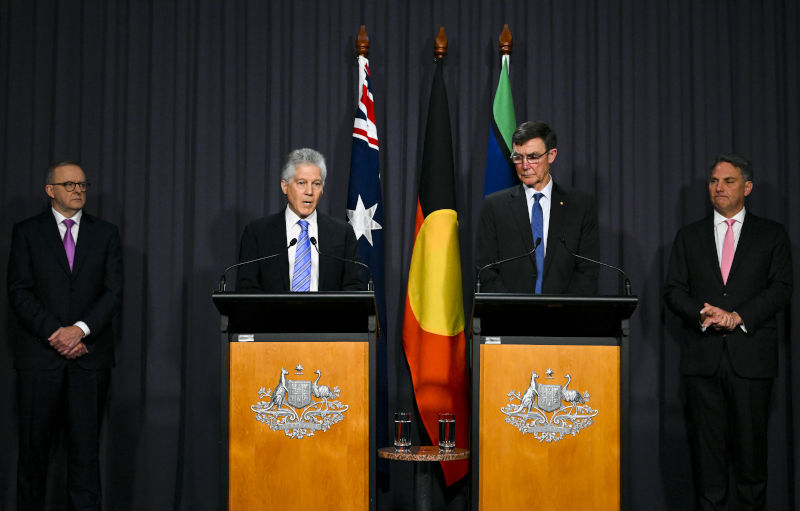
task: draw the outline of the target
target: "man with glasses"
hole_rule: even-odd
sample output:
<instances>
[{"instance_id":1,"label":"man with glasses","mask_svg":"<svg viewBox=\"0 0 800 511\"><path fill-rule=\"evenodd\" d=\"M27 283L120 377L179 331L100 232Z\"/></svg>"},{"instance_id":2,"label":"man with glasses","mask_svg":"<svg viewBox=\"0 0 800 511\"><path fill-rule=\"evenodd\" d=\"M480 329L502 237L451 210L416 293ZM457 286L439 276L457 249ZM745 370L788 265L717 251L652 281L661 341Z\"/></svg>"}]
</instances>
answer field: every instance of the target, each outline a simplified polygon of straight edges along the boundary
<instances>
[{"instance_id":1,"label":"man with glasses","mask_svg":"<svg viewBox=\"0 0 800 511\"><path fill-rule=\"evenodd\" d=\"M529 121L520 125L512 136L512 158L521 184L493 193L485 198L478 223L476 245L478 268L486 268L480 273L481 292L592 295L597 293L598 265L576 258L573 253L596 260L599 255L599 240L595 201L590 195L561 186L551 179L550 169L557 156L557 138L555 133L545 122Z\"/></svg>"},{"instance_id":2,"label":"man with glasses","mask_svg":"<svg viewBox=\"0 0 800 511\"><path fill-rule=\"evenodd\" d=\"M73 161L61 161L50 166L46 174L45 191L50 200L50 208L38 215L16 224L13 229L7 279L10 309L9 332L14 349L14 363L18 376L19 424L18 509L44 510L51 440L62 425L66 429L68 446L68 492L72 509L99 510L101 503L99 464L99 434L111 368L114 364L114 336L112 321L121 307L123 275L121 243L117 227L83 212L88 184L82 168Z\"/></svg>"},{"instance_id":3,"label":"man with glasses","mask_svg":"<svg viewBox=\"0 0 800 511\"><path fill-rule=\"evenodd\" d=\"M362 269L356 262L358 248L353 227L348 223L317 211L317 206L322 195L327 172L324 156L316 150L303 148L290 152L281 174L281 188L288 201L287 207L282 211L254 221L246 226L241 239L239 261L245 263L238 268L236 289L240 292L290 292L363 290Z\"/></svg>"}]
</instances>

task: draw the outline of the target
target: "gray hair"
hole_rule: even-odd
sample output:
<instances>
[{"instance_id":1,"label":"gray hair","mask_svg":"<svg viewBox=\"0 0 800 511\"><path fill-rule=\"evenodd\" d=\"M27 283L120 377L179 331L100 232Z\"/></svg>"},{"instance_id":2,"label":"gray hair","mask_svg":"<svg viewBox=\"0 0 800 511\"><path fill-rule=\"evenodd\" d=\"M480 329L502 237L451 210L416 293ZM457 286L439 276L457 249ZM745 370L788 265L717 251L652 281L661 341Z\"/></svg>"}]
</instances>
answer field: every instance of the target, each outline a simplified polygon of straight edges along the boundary
<instances>
[{"instance_id":1,"label":"gray hair","mask_svg":"<svg viewBox=\"0 0 800 511\"><path fill-rule=\"evenodd\" d=\"M320 169L322 183L324 187L327 171L324 156L319 152L310 148L300 148L289 153L281 172L281 180L288 183L295 175L297 167L304 164L308 164L316 166Z\"/></svg>"}]
</instances>

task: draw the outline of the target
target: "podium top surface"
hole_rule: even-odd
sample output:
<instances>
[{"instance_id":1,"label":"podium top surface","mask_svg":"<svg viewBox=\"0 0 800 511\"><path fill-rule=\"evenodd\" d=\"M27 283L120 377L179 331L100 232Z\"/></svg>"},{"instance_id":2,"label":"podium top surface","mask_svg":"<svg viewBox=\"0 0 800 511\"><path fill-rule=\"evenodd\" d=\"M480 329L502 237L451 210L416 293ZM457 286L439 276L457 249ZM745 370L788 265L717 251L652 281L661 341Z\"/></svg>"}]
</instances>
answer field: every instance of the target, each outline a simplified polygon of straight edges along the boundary
<instances>
[{"instance_id":1,"label":"podium top surface","mask_svg":"<svg viewBox=\"0 0 800 511\"><path fill-rule=\"evenodd\" d=\"M321 305L328 302L346 303L367 309L374 306L374 292L370 291L329 292L322 291L319 292L257 293L217 292L212 293L212 299L221 314L225 314L240 306L251 304L259 304L263 305L277 303L284 303L290 306L297 306L305 304L312 305Z\"/></svg>"},{"instance_id":2,"label":"podium top surface","mask_svg":"<svg viewBox=\"0 0 800 511\"><path fill-rule=\"evenodd\" d=\"M568 337L616 337L619 333L621 321L630 318L638 304L638 296L584 296L489 293L477 293L475 297L473 317L481 319L481 335L525 335Z\"/></svg>"},{"instance_id":3,"label":"podium top surface","mask_svg":"<svg viewBox=\"0 0 800 511\"><path fill-rule=\"evenodd\" d=\"M216 292L212 294L212 299L220 314L227 317L229 322L229 331L243 333L275 332L364 332L368 330L368 317L376 314L374 293L369 291L348 292L265 293L252 293Z\"/></svg>"}]
</instances>

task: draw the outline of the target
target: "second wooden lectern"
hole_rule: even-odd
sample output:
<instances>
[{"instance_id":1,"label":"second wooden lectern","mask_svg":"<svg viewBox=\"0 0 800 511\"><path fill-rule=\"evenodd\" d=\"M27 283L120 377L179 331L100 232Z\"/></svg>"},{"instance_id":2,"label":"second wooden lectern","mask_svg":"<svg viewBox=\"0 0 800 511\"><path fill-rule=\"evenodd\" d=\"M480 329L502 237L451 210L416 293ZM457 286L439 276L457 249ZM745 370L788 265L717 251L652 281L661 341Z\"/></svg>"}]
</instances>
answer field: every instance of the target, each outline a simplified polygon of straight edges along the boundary
<instances>
[{"instance_id":1,"label":"second wooden lectern","mask_svg":"<svg viewBox=\"0 0 800 511\"><path fill-rule=\"evenodd\" d=\"M224 461L222 487L230 510L273 509L342 509L369 510L375 508L375 399L374 372L376 325L374 296L372 292L263 294L215 293L212 298L221 314L222 390L222 457Z\"/></svg>"},{"instance_id":2,"label":"second wooden lectern","mask_svg":"<svg viewBox=\"0 0 800 511\"><path fill-rule=\"evenodd\" d=\"M617 510L626 508L625 476L626 464L626 411L628 407L628 320L637 304L637 297L583 297L494 294L476 294L472 328L473 400L471 447L472 455L472 510L520 510L531 508Z\"/></svg>"}]
</instances>

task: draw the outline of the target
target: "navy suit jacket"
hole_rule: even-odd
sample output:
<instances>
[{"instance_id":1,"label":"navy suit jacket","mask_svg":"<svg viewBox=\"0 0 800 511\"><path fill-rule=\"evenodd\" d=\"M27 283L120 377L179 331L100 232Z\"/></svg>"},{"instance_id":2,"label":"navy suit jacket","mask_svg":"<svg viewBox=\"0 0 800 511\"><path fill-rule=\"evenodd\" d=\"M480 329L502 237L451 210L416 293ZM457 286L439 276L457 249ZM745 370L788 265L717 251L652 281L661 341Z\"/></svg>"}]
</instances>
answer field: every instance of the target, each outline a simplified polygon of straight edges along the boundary
<instances>
[{"instance_id":1,"label":"navy suit jacket","mask_svg":"<svg viewBox=\"0 0 800 511\"><path fill-rule=\"evenodd\" d=\"M237 292L255 292L278 293L290 291L285 210L278 213L253 221L246 226L241 239L239 261L247 261L276 253L275 257L255 263L242 265L237 269ZM318 242L320 252L318 290L322 291L363 290L362 270L358 265L337 260L333 257L358 260L358 248L353 228L346 222L318 212L317 217Z\"/></svg>"},{"instance_id":2,"label":"navy suit jacket","mask_svg":"<svg viewBox=\"0 0 800 511\"><path fill-rule=\"evenodd\" d=\"M791 296L793 281L790 243L783 225L758 217L747 211L727 282L723 284L716 248L712 216L686 226L677 233L670 257L664 297L666 305L683 320L685 333L681 346L681 370L683 374L708 376L717 371L726 341L732 367L739 376L750 378L774 377L777 373L778 361L776 314L786 306ZM705 302L731 312L736 311L741 317L748 333L738 327L730 332L708 328L705 332L701 332L699 314Z\"/></svg>"},{"instance_id":3,"label":"navy suit jacket","mask_svg":"<svg viewBox=\"0 0 800 511\"><path fill-rule=\"evenodd\" d=\"M595 201L590 195L576 190L568 189L553 183L552 195L542 289L542 294L595 295L597 290L598 265L574 258L562 245L561 238L573 253L594 259L599 259L599 237ZM479 219L476 240L478 269L493 262L523 254L531 250L534 241L531 229L530 216L523 186L519 185L493 193L485 198ZM534 256L519 259L484 270L481 276L482 292L533 293L535 289L536 269ZM537 250L545 249L543 242Z\"/></svg>"},{"instance_id":4,"label":"navy suit jacket","mask_svg":"<svg viewBox=\"0 0 800 511\"><path fill-rule=\"evenodd\" d=\"M73 325L77 321L85 321L92 333L83 339L89 353L75 359L80 366L90 369L107 368L114 366L114 333L111 321L120 309L122 298L123 271L121 242L117 227L86 213L82 215L72 271L70 271L59 229L52 211L49 207L45 212L16 224L13 229L7 279L10 309L9 333L14 346L15 366L19 369L51 369L68 362L48 343L47 338L60 327Z\"/></svg>"}]
</instances>

